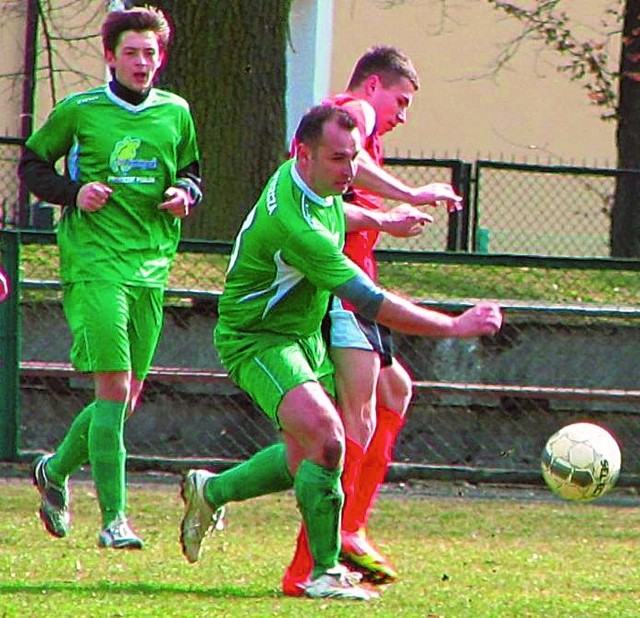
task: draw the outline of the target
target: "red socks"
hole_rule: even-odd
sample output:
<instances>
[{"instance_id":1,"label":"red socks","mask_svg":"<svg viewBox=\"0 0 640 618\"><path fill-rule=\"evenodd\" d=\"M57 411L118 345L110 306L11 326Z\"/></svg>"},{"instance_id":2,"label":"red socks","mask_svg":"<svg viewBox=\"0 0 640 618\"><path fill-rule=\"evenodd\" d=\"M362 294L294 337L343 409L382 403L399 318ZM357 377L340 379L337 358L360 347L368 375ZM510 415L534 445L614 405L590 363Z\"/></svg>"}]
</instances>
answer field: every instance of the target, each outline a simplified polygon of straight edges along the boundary
<instances>
[{"instance_id":1,"label":"red socks","mask_svg":"<svg viewBox=\"0 0 640 618\"><path fill-rule=\"evenodd\" d=\"M350 504L345 502L344 520L349 522L349 531L355 531L366 528L367 521L380 486L384 481L388 466L392 459L394 446L398 435L404 423L404 417L391 409L380 406L377 409L377 423L375 432L362 460L354 494ZM347 504L350 508L347 514Z\"/></svg>"},{"instance_id":2,"label":"red socks","mask_svg":"<svg viewBox=\"0 0 640 618\"><path fill-rule=\"evenodd\" d=\"M365 528L372 506L380 486L384 480L388 466L392 458L395 442L404 422L403 416L388 408L378 407L376 430L366 451L356 442L347 437L346 444L344 469L341 477L345 500L342 519L342 531L355 532ZM306 528L302 525L298 535L295 552L292 561L286 570L282 582L283 594L290 596L302 596L304 592L304 584L310 576L313 568L313 559L310 551Z\"/></svg>"},{"instance_id":3,"label":"red socks","mask_svg":"<svg viewBox=\"0 0 640 618\"><path fill-rule=\"evenodd\" d=\"M292 561L286 570L282 582L282 589L284 594L290 596L302 596L304 592L303 584L307 581L311 574L313 567L313 562L305 526L302 523L297 539L295 552ZM343 530L344 528L344 519L347 507L354 499L355 485L363 455L363 449L359 444L347 437L346 439L345 460L341 479L345 500L345 505L343 509Z\"/></svg>"},{"instance_id":4,"label":"red socks","mask_svg":"<svg viewBox=\"0 0 640 618\"><path fill-rule=\"evenodd\" d=\"M347 436L346 442L344 470L341 477L343 490L345 495L345 500L342 515L342 530L350 532L356 532L359 528L359 516L360 508L358 502L358 489L362 479L361 470L362 464L365 458L365 452L362 446Z\"/></svg>"},{"instance_id":5,"label":"red socks","mask_svg":"<svg viewBox=\"0 0 640 618\"><path fill-rule=\"evenodd\" d=\"M313 569L313 559L311 554L305 525L301 524L297 539L295 552L292 560L285 572L282 582L282 590L285 595L290 596L304 596L304 584L310 576Z\"/></svg>"}]
</instances>

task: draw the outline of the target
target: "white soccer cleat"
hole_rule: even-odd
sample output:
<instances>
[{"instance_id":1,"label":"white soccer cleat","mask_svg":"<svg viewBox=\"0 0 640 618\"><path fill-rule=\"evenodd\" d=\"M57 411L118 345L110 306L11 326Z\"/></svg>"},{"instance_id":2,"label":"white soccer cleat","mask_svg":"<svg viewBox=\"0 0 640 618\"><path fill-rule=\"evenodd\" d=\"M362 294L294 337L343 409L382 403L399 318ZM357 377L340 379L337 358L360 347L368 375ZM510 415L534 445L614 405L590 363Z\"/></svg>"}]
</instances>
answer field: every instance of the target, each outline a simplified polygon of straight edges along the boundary
<instances>
[{"instance_id":1,"label":"white soccer cleat","mask_svg":"<svg viewBox=\"0 0 640 618\"><path fill-rule=\"evenodd\" d=\"M144 544L142 540L134 532L129 525L127 520L122 515L115 519L99 534L98 543L99 547L105 548L122 549L142 549Z\"/></svg>"},{"instance_id":2,"label":"white soccer cleat","mask_svg":"<svg viewBox=\"0 0 640 618\"><path fill-rule=\"evenodd\" d=\"M39 514L46 530L55 537L62 538L68 535L70 529L69 492L67 480L62 486L58 486L49 479L46 473L46 464L54 455L45 455L36 460L32 469L32 482L39 492L41 497L41 502Z\"/></svg>"},{"instance_id":3,"label":"white soccer cleat","mask_svg":"<svg viewBox=\"0 0 640 618\"><path fill-rule=\"evenodd\" d=\"M181 488L181 495L185 506L185 510L181 525L181 531L180 540L183 554L189 563L196 563L201 557L203 540L211 530L223 530L225 507L215 509L209 505L204 496L204 488L207 481L216 475L205 470L191 470L183 478Z\"/></svg>"},{"instance_id":4,"label":"white soccer cleat","mask_svg":"<svg viewBox=\"0 0 640 618\"><path fill-rule=\"evenodd\" d=\"M362 577L360 573L352 572L342 565L338 565L322 574L305 585L305 595L311 598L324 598L365 601L379 597L378 593L366 590L358 585Z\"/></svg>"}]
</instances>

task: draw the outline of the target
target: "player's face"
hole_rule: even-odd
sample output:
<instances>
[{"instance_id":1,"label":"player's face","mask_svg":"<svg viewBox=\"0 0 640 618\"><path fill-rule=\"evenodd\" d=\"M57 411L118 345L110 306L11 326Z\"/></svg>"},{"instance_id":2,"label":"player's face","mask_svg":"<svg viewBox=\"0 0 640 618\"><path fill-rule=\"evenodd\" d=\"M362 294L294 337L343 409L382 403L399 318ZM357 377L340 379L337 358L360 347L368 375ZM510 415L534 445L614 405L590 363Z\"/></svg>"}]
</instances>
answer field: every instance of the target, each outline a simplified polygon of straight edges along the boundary
<instances>
[{"instance_id":1,"label":"player's face","mask_svg":"<svg viewBox=\"0 0 640 618\"><path fill-rule=\"evenodd\" d=\"M322 197L344 193L352 183L357 167L356 158L360 150L360 136L357 129L350 131L343 128L334 122L328 122L324 128L322 141L313 149L306 148L301 160L302 167L301 172L305 181L315 193Z\"/></svg>"},{"instance_id":2,"label":"player's face","mask_svg":"<svg viewBox=\"0 0 640 618\"><path fill-rule=\"evenodd\" d=\"M395 84L385 87L379 79L372 93L370 102L374 108L376 113L376 124L377 132L382 135L394 129L397 125L406 122L408 109L410 106L415 92L415 88L409 79L402 77Z\"/></svg>"},{"instance_id":3,"label":"player's face","mask_svg":"<svg viewBox=\"0 0 640 618\"><path fill-rule=\"evenodd\" d=\"M156 73L162 62L162 55L160 51L156 35L150 31L139 32L135 31L124 31L114 52L107 51L105 56L109 66L115 73L116 79L125 86L136 92L143 92L151 87Z\"/></svg>"}]
</instances>

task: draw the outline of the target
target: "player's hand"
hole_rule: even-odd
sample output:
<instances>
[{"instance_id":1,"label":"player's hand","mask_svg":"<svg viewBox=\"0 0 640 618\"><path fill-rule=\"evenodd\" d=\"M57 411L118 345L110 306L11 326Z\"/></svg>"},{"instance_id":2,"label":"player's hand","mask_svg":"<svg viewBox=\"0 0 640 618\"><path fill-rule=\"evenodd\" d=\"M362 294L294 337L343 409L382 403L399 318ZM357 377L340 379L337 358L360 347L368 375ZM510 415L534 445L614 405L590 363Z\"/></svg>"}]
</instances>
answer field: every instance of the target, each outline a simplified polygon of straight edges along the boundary
<instances>
[{"instance_id":1,"label":"player's hand","mask_svg":"<svg viewBox=\"0 0 640 618\"><path fill-rule=\"evenodd\" d=\"M484 335L494 335L500 330L503 320L503 316L498 304L491 302L482 302L477 305L469 309L454 319L454 323L452 336L462 338L474 337Z\"/></svg>"},{"instance_id":2,"label":"player's hand","mask_svg":"<svg viewBox=\"0 0 640 618\"><path fill-rule=\"evenodd\" d=\"M7 276L2 268L0 266L0 302L2 302L8 297L10 289L9 281Z\"/></svg>"},{"instance_id":3,"label":"player's hand","mask_svg":"<svg viewBox=\"0 0 640 618\"><path fill-rule=\"evenodd\" d=\"M113 189L107 185L98 181L87 183L81 187L76 197L76 206L82 210L87 211L96 211L102 208L105 204L113 191Z\"/></svg>"},{"instance_id":4,"label":"player's hand","mask_svg":"<svg viewBox=\"0 0 640 618\"><path fill-rule=\"evenodd\" d=\"M445 204L449 213L459 211L463 209L462 197L456 193L451 184L435 182L413 189L410 202L414 205L429 205L436 206L442 202Z\"/></svg>"},{"instance_id":5,"label":"player's hand","mask_svg":"<svg viewBox=\"0 0 640 618\"><path fill-rule=\"evenodd\" d=\"M178 218L183 218L189 215L191 208L191 200L186 190L179 187L174 187L172 186L167 189L164 194L166 200L158 205L159 210L167 210L174 216Z\"/></svg>"},{"instance_id":6,"label":"player's hand","mask_svg":"<svg viewBox=\"0 0 640 618\"><path fill-rule=\"evenodd\" d=\"M413 237L421 234L426 224L434 221L433 217L408 204L402 204L385 213L385 217L381 227L383 231L395 237Z\"/></svg>"}]
</instances>

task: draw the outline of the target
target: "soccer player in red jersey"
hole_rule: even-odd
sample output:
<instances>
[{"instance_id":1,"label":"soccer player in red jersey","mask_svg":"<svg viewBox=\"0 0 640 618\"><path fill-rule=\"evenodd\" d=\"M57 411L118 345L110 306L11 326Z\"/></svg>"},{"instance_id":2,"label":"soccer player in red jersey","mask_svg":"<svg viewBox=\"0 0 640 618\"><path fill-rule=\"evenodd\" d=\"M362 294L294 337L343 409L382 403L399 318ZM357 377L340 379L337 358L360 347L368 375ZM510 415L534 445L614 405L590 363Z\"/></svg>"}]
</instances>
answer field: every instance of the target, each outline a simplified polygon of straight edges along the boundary
<instances>
[{"instance_id":1,"label":"soccer player in red jersey","mask_svg":"<svg viewBox=\"0 0 640 618\"><path fill-rule=\"evenodd\" d=\"M9 282L8 278L1 266L0 268L0 302L2 302L8 297L10 289Z\"/></svg>"},{"instance_id":2,"label":"soccer player in red jersey","mask_svg":"<svg viewBox=\"0 0 640 618\"><path fill-rule=\"evenodd\" d=\"M346 450L342 483L345 496L342 524L342 559L365 571L374 582L381 583L393 581L398 577L395 568L368 540L366 526L375 497L384 479L412 394L411 379L404 367L395 359L390 329L359 315L350 304L335 298L331 308L331 354L336 370L336 389L346 431ZM411 60L396 47L376 46L369 49L355 64L346 91L324 101L340 106L349 112L356 121L363 145L353 186L344 198L351 203L346 213L351 221L369 218L372 225L347 234L344 252L376 282L377 268L374 251L380 231L394 232L389 223L393 217L397 221L416 212L415 206L445 203L449 211L461 209L461 199L449 183L433 183L417 187L409 186L383 169L382 136L407 121L407 112L419 87L419 78ZM306 533L303 527L298 538L295 555L283 578L282 587L286 595L301 595L301 584L309 575L311 563ZM424 223L416 219L414 228L406 227L400 235L416 235ZM389 211L384 199L405 202Z\"/></svg>"}]
</instances>

